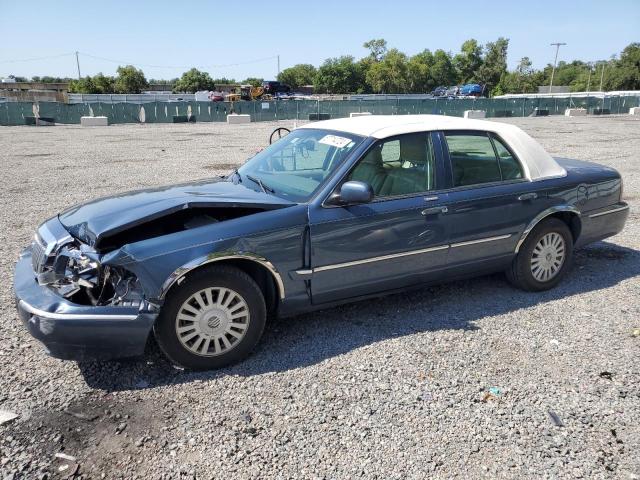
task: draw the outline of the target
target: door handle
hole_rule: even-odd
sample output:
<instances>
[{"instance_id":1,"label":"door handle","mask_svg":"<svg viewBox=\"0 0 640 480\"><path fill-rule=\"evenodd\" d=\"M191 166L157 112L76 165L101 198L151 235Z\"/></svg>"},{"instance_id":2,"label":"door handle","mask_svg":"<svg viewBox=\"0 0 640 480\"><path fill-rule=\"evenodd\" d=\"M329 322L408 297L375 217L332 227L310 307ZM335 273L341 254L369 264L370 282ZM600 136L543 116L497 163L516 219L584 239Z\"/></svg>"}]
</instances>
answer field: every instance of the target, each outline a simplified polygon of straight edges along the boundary
<instances>
[{"instance_id":1,"label":"door handle","mask_svg":"<svg viewBox=\"0 0 640 480\"><path fill-rule=\"evenodd\" d=\"M518 199L520 201L534 200L535 199L538 197L537 193L533 192L529 193L526 193L519 196Z\"/></svg>"},{"instance_id":2,"label":"door handle","mask_svg":"<svg viewBox=\"0 0 640 480\"><path fill-rule=\"evenodd\" d=\"M446 206L439 206L437 207L427 208L421 211L421 214L424 216L440 214L443 214L448 212L448 207Z\"/></svg>"}]
</instances>

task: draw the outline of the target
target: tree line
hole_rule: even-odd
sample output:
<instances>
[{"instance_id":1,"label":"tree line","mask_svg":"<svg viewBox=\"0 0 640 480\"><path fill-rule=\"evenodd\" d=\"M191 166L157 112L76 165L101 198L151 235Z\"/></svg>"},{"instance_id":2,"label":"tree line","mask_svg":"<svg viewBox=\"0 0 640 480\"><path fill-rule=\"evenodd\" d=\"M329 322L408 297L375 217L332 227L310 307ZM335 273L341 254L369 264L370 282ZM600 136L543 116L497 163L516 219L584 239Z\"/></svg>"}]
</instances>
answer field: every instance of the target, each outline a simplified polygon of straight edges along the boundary
<instances>
[{"instance_id":1,"label":"tree line","mask_svg":"<svg viewBox=\"0 0 640 480\"><path fill-rule=\"evenodd\" d=\"M309 64L297 64L280 72L276 79L291 86L294 91L302 86L313 85L316 93L340 94L351 93L427 93L439 86L449 86L476 83L483 85L487 96L509 93L535 93L539 86L549 85L552 71L551 63L539 70L534 69L529 57L523 57L512 72L507 67L508 39L501 37L482 46L476 39L466 40L456 54L439 49L432 51L427 49L410 56L395 48L389 48L385 39L373 39L362 44L370 53L357 61L353 56L345 55L326 59L319 67ZM140 93L156 82L170 84L174 93L191 93L201 90L214 90L217 85L242 83L259 86L264 79L252 77L237 82L233 79L211 77L209 73L193 68L172 80L147 80L142 70L130 65L118 67L116 77L99 74L74 80L51 77L33 77L33 81L70 81L69 91L73 93ZM554 85L569 86L571 91L599 90L602 78L602 90L640 90L640 43L635 42L628 45L618 57L592 62L578 60L559 62L554 75ZM27 79L13 77L18 81Z\"/></svg>"},{"instance_id":2,"label":"tree line","mask_svg":"<svg viewBox=\"0 0 640 480\"><path fill-rule=\"evenodd\" d=\"M507 64L508 39L501 37L482 46L474 39L466 40L456 54L439 49L434 51L427 49L411 57L395 48L389 48L385 39L374 39L364 43L364 47L369 50L370 54L358 60L351 56L342 56L327 59L317 68L309 64L301 64L285 69L278 75L278 80L297 88L303 85L314 85L316 93L427 93L439 86L447 87L469 83L477 83L483 85L487 94L494 95L509 93L536 93L539 86L549 85L553 66L549 64L541 70L535 70L529 57L522 57L514 71L508 71ZM569 86L571 91L599 90L601 76L603 90L640 90L640 43L631 43L623 50L618 58L594 62L575 60L571 62L562 61L557 65L554 77L554 85Z\"/></svg>"}]
</instances>

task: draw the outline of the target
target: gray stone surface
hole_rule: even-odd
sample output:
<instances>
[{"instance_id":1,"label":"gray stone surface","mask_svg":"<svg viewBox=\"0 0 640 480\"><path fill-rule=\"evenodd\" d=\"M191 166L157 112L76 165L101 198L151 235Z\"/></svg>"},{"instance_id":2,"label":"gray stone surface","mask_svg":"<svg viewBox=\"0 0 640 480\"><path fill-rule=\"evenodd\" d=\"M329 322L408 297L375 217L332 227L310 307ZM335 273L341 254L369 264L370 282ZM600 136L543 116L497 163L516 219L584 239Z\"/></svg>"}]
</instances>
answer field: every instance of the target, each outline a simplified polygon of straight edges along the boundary
<instances>
[{"instance_id":1,"label":"gray stone surface","mask_svg":"<svg viewBox=\"0 0 640 480\"><path fill-rule=\"evenodd\" d=\"M640 325L640 117L625 116L604 118L564 117L513 119L555 155L593 160L615 167L624 173L625 197L633 207L624 233L577 252L573 270L556 290L535 294L513 290L500 274L438 286L271 323L256 353L243 363L217 372L189 373L172 368L153 347L144 359L119 362L78 364L51 359L23 328L15 311L11 283L13 264L41 221L72 204L116 192L213 176L230 171L263 145L276 125L291 127L293 123L236 125L220 124L121 125L98 129L64 126L50 128L0 127L0 274L5 281L0 284L0 409L18 413L21 418L0 426L0 478L57 478L56 452L74 456L84 478L280 478L636 478L640 471L640 336L632 334Z\"/></svg>"}]
</instances>

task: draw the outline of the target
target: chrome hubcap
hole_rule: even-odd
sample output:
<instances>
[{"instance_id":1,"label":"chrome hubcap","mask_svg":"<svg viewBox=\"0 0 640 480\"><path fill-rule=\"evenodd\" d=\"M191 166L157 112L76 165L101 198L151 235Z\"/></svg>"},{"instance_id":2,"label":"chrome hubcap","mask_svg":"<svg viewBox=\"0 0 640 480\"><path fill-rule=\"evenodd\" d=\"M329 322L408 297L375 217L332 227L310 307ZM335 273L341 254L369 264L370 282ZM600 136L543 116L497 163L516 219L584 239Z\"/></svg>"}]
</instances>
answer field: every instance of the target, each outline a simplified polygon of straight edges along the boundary
<instances>
[{"instance_id":1,"label":"chrome hubcap","mask_svg":"<svg viewBox=\"0 0 640 480\"><path fill-rule=\"evenodd\" d=\"M538 242L534 248L531 260L531 271L535 279L540 282L546 282L554 278L559 272L565 260L565 242L562 236L555 232L551 232L544 235Z\"/></svg>"},{"instance_id":2,"label":"chrome hubcap","mask_svg":"<svg viewBox=\"0 0 640 480\"><path fill-rule=\"evenodd\" d=\"M226 353L239 344L248 329L250 318L249 309L243 297L233 290L221 287L212 287L201 290L190 297L183 303L178 312L176 319L176 332L179 340L183 346L193 353L202 356L214 356Z\"/></svg>"}]
</instances>

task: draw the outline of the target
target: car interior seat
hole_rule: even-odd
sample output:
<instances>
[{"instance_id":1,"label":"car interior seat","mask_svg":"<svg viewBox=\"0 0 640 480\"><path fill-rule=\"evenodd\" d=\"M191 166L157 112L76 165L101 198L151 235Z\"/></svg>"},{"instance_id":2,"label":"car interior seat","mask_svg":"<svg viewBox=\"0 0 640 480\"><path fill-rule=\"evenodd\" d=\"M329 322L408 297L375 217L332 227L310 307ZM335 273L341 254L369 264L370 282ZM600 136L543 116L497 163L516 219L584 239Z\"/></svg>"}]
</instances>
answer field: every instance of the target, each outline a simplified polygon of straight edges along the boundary
<instances>
[{"instance_id":1,"label":"car interior seat","mask_svg":"<svg viewBox=\"0 0 640 480\"><path fill-rule=\"evenodd\" d=\"M391 196L426 191L432 188L433 172L432 156L429 150L429 144L424 134L416 134L414 135L406 135L400 139L400 162L401 168L395 168L388 170L388 172L379 194L383 196Z\"/></svg>"},{"instance_id":2,"label":"car interior seat","mask_svg":"<svg viewBox=\"0 0 640 480\"><path fill-rule=\"evenodd\" d=\"M376 145L371 149L363 159L355 168L351 174L350 180L362 181L371 185L376 195L377 195L385 180L387 175L387 172L383 165L383 162L381 150L381 145Z\"/></svg>"}]
</instances>

